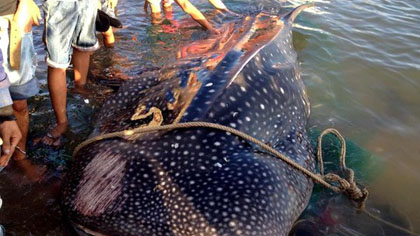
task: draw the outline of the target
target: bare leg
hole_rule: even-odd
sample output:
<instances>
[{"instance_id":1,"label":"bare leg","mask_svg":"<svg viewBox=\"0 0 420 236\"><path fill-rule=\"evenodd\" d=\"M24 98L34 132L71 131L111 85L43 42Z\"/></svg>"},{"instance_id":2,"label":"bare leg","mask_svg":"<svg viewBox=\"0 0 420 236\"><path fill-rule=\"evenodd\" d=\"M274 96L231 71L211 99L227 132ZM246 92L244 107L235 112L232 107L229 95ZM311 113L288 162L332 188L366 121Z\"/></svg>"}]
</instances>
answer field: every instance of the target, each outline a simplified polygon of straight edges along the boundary
<instances>
[{"instance_id":1,"label":"bare leg","mask_svg":"<svg viewBox=\"0 0 420 236\"><path fill-rule=\"evenodd\" d=\"M162 3L163 6L166 11L172 11L172 2L174 1L170 0L163 0Z\"/></svg>"},{"instance_id":2,"label":"bare leg","mask_svg":"<svg viewBox=\"0 0 420 236\"><path fill-rule=\"evenodd\" d=\"M74 49L73 54L73 60L72 60L74 67L74 73L75 87L78 88L82 88L86 85L88 69L89 69L90 56L92 52L81 51L76 49Z\"/></svg>"},{"instance_id":3,"label":"bare leg","mask_svg":"<svg viewBox=\"0 0 420 236\"><path fill-rule=\"evenodd\" d=\"M21 151L15 149L13 156L15 166L19 168L28 179L34 182L41 180L46 170L46 168L42 166L38 166L34 165L28 160L23 152L26 152L26 145L27 137L29 126L29 113L27 103L27 99L23 100L18 100L13 102L13 106L14 114L17 119L16 121L21 131L22 137L17 146L18 146Z\"/></svg>"},{"instance_id":4,"label":"bare leg","mask_svg":"<svg viewBox=\"0 0 420 236\"><path fill-rule=\"evenodd\" d=\"M149 0L145 0L144 3L144 10L147 14L148 12L148 6L150 5L148 1Z\"/></svg>"},{"instance_id":5,"label":"bare leg","mask_svg":"<svg viewBox=\"0 0 420 236\"><path fill-rule=\"evenodd\" d=\"M22 137L18 144L19 149L25 152L26 150L26 144L29 125L29 115L27 103L27 99L23 100L14 101L13 106L14 114L17 119L16 121L18 126L20 129L22 136ZM13 156L14 160L21 160L25 158L25 154L17 150L16 150Z\"/></svg>"},{"instance_id":6,"label":"bare leg","mask_svg":"<svg viewBox=\"0 0 420 236\"><path fill-rule=\"evenodd\" d=\"M89 92L85 87L87 79L87 75L89 67L89 60L91 53L92 52L81 51L74 49L73 55L72 62L74 66L74 84L75 84L74 88L70 89L70 92L79 94L85 97L89 97Z\"/></svg>"},{"instance_id":7,"label":"bare leg","mask_svg":"<svg viewBox=\"0 0 420 236\"><path fill-rule=\"evenodd\" d=\"M55 139L67 131L68 121L66 113L67 84L66 83L66 69L58 68L48 67L48 86L53 109L55 114L56 120L56 126L50 132L52 137L46 136L42 139L42 142L48 145L55 145Z\"/></svg>"},{"instance_id":8,"label":"bare leg","mask_svg":"<svg viewBox=\"0 0 420 236\"><path fill-rule=\"evenodd\" d=\"M153 13L151 14L152 18L152 24L158 24L162 23L163 19L161 13L162 12L156 12L158 13Z\"/></svg>"},{"instance_id":9,"label":"bare leg","mask_svg":"<svg viewBox=\"0 0 420 236\"><path fill-rule=\"evenodd\" d=\"M172 21L174 20L173 15L173 13L172 6L168 8L164 8L165 16L165 18Z\"/></svg>"},{"instance_id":10,"label":"bare leg","mask_svg":"<svg viewBox=\"0 0 420 236\"><path fill-rule=\"evenodd\" d=\"M104 38L104 45L109 48L113 47L114 43L115 43L115 39L112 27L108 27L110 28L105 32L102 33L102 34Z\"/></svg>"},{"instance_id":11,"label":"bare leg","mask_svg":"<svg viewBox=\"0 0 420 236\"><path fill-rule=\"evenodd\" d=\"M167 1L164 1L163 3L163 7L165 14L165 18L167 18L169 20L173 20L173 9L172 4Z\"/></svg>"},{"instance_id":12,"label":"bare leg","mask_svg":"<svg viewBox=\"0 0 420 236\"><path fill-rule=\"evenodd\" d=\"M152 0L145 0L145 5L144 5L146 13L147 11L148 6L150 6L152 14L151 13L152 20L152 24L158 24L162 22L161 10L160 1Z\"/></svg>"},{"instance_id":13,"label":"bare leg","mask_svg":"<svg viewBox=\"0 0 420 236\"><path fill-rule=\"evenodd\" d=\"M147 11L148 6L150 6L152 14L155 13L160 13L161 11L160 2L162 1L152 0L145 0L145 2L144 6L146 13Z\"/></svg>"},{"instance_id":14,"label":"bare leg","mask_svg":"<svg viewBox=\"0 0 420 236\"><path fill-rule=\"evenodd\" d=\"M48 88L49 88L52 105L56 118L56 126L50 131L50 135L47 135L42 138L42 142L48 145L60 146L60 142L59 137L67 131L68 125L68 120L66 112L67 87L66 80L66 69L60 68L56 68L48 67ZM91 52L85 52L74 49L73 52L74 77L75 81L75 90L83 90L86 83L87 78L87 74L89 66L89 60Z\"/></svg>"}]
</instances>

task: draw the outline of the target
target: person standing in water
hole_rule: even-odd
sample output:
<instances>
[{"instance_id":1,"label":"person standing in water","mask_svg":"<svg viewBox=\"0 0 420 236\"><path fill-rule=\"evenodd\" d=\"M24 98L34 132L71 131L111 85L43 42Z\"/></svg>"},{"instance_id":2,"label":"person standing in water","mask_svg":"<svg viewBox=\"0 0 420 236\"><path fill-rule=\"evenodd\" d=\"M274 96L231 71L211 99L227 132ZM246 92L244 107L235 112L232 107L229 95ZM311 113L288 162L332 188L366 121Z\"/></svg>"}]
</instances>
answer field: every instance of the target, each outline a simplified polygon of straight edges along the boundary
<instances>
[{"instance_id":1,"label":"person standing in water","mask_svg":"<svg viewBox=\"0 0 420 236\"><path fill-rule=\"evenodd\" d=\"M75 91L83 91L87 81L87 76L89 65L90 55L100 46L96 37L95 22L98 9L98 1L84 0L73 1L61 0L46 0L43 5L45 16L45 27L44 31L47 54L48 74L48 86L51 100L56 119L56 124L41 140L42 143L53 146L60 146L62 143L62 138L68 127L68 120L66 112L67 87L66 78L66 70L72 61L74 69L74 75Z\"/></svg>"},{"instance_id":2,"label":"person standing in water","mask_svg":"<svg viewBox=\"0 0 420 236\"><path fill-rule=\"evenodd\" d=\"M101 10L105 13L112 19L116 19L115 10L116 7L118 3L118 0L101 0L100 5L101 3ZM115 42L115 37L113 32L113 28L111 25L108 30L104 32L102 32L103 37L104 45L109 48L113 47L113 46Z\"/></svg>"},{"instance_id":3,"label":"person standing in water","mask_svg":"<svg viewBox=\"0 0 420 236\"><path fill-rule=\"evenodd\" d=\"M3 142L0 160L0 168L4 168L9 162L12 156L14 160L19 162L24 169L25 173L30 169L32 165L26 158L26 144L29 125L29 115L27 99L35 95L40 91L35 77L36 57L32 35L32 25L38 25L41 18L39 8L33 0L1 0L0 3L0 136ZM16 153L15 148L18 150Z\"/></svg>"}]
</instances>

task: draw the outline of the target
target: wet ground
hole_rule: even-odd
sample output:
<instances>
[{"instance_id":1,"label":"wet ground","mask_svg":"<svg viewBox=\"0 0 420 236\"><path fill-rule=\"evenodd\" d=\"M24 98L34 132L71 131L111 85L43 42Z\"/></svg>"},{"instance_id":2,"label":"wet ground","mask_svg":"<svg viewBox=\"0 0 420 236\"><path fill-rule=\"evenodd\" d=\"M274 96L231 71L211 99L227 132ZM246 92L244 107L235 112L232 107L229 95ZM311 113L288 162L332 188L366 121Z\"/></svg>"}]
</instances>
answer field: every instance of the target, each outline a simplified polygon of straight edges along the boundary
<instances>
[{"instance_id":1,"label":"wet ground","mask_svg":"<svg viewBox=\"0 0 420 236\"><path fill-rule=\"evenodd\" d=\"M294 32L294 42L301 64L302 73L312 104L312 111L309 128L314 139L320 130L330 127L338 128L348 140L350 166L355 168L358 179L369 187L371 194L367 208L386 219L405 227L420 231L420 177L419 173L420 107L420 68L419 59L420 29L417 18L420 14L420 1L410 1L360 0L343 2L318 0L315 7L301 14L296 21ZM88 84L89 94L84 96L70 92L68 99L68 111L71 127L66 136L67 144L58 149L36 147L31 140L43 135L54 120L46 85L46 66L44 60L45 54L41 39L42 27L34 28L35 42L39 63L36 74L41 86L40 94L29 101L31 114L31 124L28 155L33 163L47 166L48 171L44 181L35 184L17 167L20 163L15 163L0 174L0 194L3 200L3 205L0 211L0 224L4 225L8 235L72 235L61 215L57 200L60 181L70 161L73 148L88 136L91 131L96 112L105 98L113 92L114 82L134 78L148 68L155 68L174 61L179 45L188 40L203 37L206 33L193 24L187 27L195 32L187 37L185 30L179 29L176 21L167 21L163 24L152 26L149 16L142 11L143 3L133 0L121 0L118 13L125 27L116 32L117 43L113 49L100 48L92 58ZM405 235L365 216L357 213L352 205L342 197L317 188L314 192L311 203L294 230L294 235ZM243 14L261 9L273 12L281 11L278 1L264 0L250 6L249 1L225 0L227 6L238 13ZM332 158L338 151L336 142L327 141L326 156ZM207 1L193 0L208 16L213 14ZM178 22L187 17L176 7L174 17ZM307 2L296 0L283 5L289 6ZM69 87L71 88L71 67L68 72Z\"/></svg>"}]
</instances>

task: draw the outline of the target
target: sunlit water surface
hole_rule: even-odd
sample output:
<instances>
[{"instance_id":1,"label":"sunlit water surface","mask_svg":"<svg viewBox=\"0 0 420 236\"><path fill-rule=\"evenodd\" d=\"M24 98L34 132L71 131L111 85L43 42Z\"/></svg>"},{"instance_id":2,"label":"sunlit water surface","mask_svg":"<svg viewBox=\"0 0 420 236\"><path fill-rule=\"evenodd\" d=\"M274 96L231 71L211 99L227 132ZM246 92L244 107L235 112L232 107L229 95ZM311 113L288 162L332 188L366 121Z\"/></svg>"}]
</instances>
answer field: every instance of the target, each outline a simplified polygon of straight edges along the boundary
<instances>
[{"instance_id":1,"label":"sunlit water surface","mask_svg":"<svg viewBox=\"0 0 420 236\"><path fill-rule=\"evenodd\" d=\"M371 194L368 203L369 209L387 219L413 230L420 231L420 163L418 157L420 150L420 43L420 1L405 0L401 1L371 0L338 1L316 0L316 6L302 13L295 22L294 41L301 67L302 76L307 88L312 105L312 111L308 129L317 130L333 127L337 129L357 146L376 157L375 162L368 168L362 169L376 174L360 181L368 185ZM9 235L72 235L61 217L56 198L62 172L70 159L72 149L90 133L95 113L108 94L112 93L112 80L136 78L145 68L158 67L174 61L176 45L185 40L181 34L163 33L161 26L151 26L149 17L142 10L143 2L132 0L121 0L118 13L126 28L116 31L117 43L113 49L102 48L96 52L91 63L90 84L91 94L83 97L70 92L68 110L71 127L67 136L68 142L63 148L56 150L38 148L29 149L29 155L34 162L49 166L48 180L40 184L33 184L12 166L0 174L0 194L4 202L0 214L0 224L4 225ZM313 202L296 228L299 235L403 235L359 214L344 199L332 194L328 194ZM41 136L54 121L46 86L46 65L44 61L45 53L41 38L42 27L36 27L34 31L39 63L37 76L42 86L40 95L30 100L31 114L31 124L30 139ZM307 2L298 0L286 3L271 0L255 1L225 0L227 6L238 13L246 13L262 9L278 13L280 4L287 8ZM200 9L209 13L213 10L205 0L192 0ZM188 17L175 8L175 20ZM197 26L197 37L205 33Z\"/></svg>"}]
</instances>

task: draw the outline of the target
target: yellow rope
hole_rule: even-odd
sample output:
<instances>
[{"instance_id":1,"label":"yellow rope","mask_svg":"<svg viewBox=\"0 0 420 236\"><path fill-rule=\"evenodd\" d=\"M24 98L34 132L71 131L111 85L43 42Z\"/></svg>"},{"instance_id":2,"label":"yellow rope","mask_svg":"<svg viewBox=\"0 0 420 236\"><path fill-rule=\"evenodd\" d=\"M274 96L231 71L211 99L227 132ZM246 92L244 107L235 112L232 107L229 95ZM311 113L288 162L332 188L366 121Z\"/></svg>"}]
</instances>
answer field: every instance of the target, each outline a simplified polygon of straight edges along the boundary
<instances>
[{"instance_id":1,"label":"yellow rope","mask_svg":"<svg viewBox=\"0 0 420 236\"><path fill-rule=\"evenodd\" d=\"M351 169L346 167L345 159L346 149L346 144L344 139L340 133L334 129L327 129L322 132L318 139L317 152L320 174L313 173L278 151L253 137L233 128L218 124L206 122L187 122L185 123L179 123L160 126L155 126L139 127L134 129L104 134L94 137L83 142L76 147L73 153L73 158L84 147L92 143L102 140L119 137L120 138L125 138L136 134L168 130L194 128L211 128L229 132L246 140L256 144L265 150L271 153L280 159L303 173L318 183L338 193L344 193L352 200L358 204L358 208L372 218L403 232L405 232L415 236L420 236L420 234L418 234L384 220L379 217L374 215L365 209L365 203L369 193L366 188L360 189L354 181L354 171ZM341 144L340 164L342 170L346 175L345 179L335 174L331 173L324 174L324 167L322 153L322 138L329 133L334 134L339 140Z\"/></svg>"}]
</instances>

